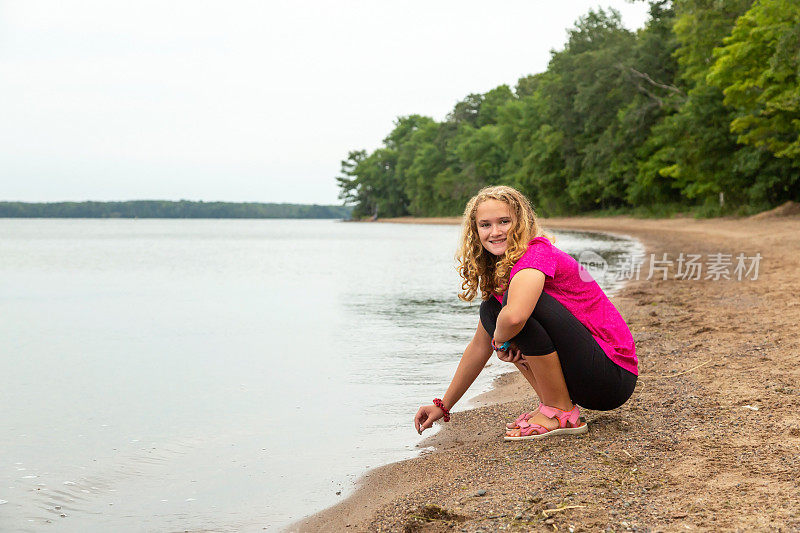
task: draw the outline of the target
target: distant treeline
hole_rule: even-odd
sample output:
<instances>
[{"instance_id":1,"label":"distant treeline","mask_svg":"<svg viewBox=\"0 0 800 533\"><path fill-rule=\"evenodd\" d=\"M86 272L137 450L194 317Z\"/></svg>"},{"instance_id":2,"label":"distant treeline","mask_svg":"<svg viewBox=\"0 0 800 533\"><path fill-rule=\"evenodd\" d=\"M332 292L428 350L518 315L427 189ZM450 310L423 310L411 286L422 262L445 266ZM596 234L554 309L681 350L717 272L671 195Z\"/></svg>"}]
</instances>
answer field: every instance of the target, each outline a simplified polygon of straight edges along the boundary
<instances>
[{"instance_id":1,"label":"distant treeline","mask_svg":"<svg viewBox=\"0 0 800 533\"><path fill-rule=\"evenodd\" d=\"M459 215L467 199L485 184L510 184L528 194L540 212L550 215L594 211L674 211L689 208L702 215L763 210L789 200L800 201L800 3L796 0L677 0L651 1L647 26L633 33L623 28L617 11L591 11L576 22L562 51L554 51L546 71L520 79L513 90L504 84L484 94L469 94L441 123L421 115L400 116L381 147L371 152L350 151L337 179L343 200L355 207L354 216Z\"/></svg>"},{"instance_id":2,"label":"distant treeline","mask_svg":"<svg viewBox=\"0 0 800 533\"><path fill-rule=\"evenodd\" d=\"M145 201L105 202L70 202L44 203L0 202L0 217L47 218L314 218L318 219L349 218L351 213L351 207L324 205L261 203L242 203L187 201Z\"/></svg>"}]
</instances>

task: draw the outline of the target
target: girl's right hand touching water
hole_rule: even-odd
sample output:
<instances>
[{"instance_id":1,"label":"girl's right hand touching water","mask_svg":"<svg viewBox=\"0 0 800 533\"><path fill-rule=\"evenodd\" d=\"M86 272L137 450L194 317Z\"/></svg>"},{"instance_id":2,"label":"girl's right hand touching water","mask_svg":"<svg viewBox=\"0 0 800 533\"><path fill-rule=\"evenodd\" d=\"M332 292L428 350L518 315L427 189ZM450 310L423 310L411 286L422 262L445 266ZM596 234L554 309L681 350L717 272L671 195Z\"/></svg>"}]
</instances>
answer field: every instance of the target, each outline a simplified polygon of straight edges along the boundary
<instances>
[{"instance_id":1,"label":"girl's right hand touching water","mask_svg":"<svg viewBox=\"0 0 800 533\"><path fill-rule=\"evenodd\" d=\"M415 416L414 421L416 429L419 435L426 429L430 428L434 422L444 416L444 411L435 405L427 405L419 408L419 409Z\"/></svg>"}]
</instances>

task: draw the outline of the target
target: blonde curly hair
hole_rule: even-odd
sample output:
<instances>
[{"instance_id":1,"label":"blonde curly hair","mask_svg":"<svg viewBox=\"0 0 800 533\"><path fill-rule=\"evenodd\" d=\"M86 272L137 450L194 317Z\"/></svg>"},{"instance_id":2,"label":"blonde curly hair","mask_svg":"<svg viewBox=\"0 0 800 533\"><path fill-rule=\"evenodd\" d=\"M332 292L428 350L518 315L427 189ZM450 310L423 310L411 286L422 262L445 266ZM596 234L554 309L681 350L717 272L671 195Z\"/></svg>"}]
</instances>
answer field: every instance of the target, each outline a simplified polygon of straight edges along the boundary
<instances>
[{"instance_id":1,"label":"blonde curly hair","mask_svg":"<svg viewBox=\"0 0 800 533\"><path fill-rule=\"evenodd\" d=\"M463 280L461 287L463 292L458 295L461 300L472 301L480 288L482 300L486 300L494 294L502 294L508 287L510 270L513 266L527 250L528 242L536 237L545 235L538 224L536 215L530 201L521 193L510 186L490 186L482 189L468 202L464 211L462 233L459 249L456 255L459 273ZM491 199L501 201L509 206L512 217L512 226L507 235L508 246L504 254L498 257L485 250L480 240L476 220L476 212L479 204Z\"/></svg>"}]
</instances>

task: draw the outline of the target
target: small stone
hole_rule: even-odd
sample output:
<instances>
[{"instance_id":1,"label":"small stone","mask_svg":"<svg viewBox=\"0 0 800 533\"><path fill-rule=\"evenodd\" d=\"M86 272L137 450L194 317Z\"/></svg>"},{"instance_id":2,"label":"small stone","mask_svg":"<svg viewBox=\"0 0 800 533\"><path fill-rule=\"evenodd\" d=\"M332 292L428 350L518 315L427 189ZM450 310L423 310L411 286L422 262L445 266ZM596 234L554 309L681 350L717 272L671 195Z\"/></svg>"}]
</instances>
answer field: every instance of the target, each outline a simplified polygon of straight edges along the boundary
<instances>
[{"instance_id":1,"label":"small stone","mask_svg":"<svg viewBox=\"0 0 800 533\"><path fill-rule=\"evenodd\" d=\"M475 494L478 496L485 496L487 494L487 490L480 490Z\"/></svg>"},{"instance_id":2,"label":"small stone","mask_svg":"<svg viewBox=\"0 0 800 533\"><path fill-rule=\"evenodd\" d=\"M556 521L552 518L549 518L545 520L545 524L549 524L548 525L556 523L554 522Z\"/></svg>"},{"instance_id":3,"label":"small stone","mask_svg":"<svg viewBox=\"0 0 800 533\"><path fill-rule=\"evenodd\" d=\"M64 513L60 514L61 517L66 517L66 514L62 514Z\"/></svg>"},{"instance_id":4,"label":"small stone","mask_svg":"<svg viewBox=\"0 0 800 533\"><path fill-rule=\"evenodd\" d=\"M514 520L520 520L522 518L523 514L520 512L519 512L514 516Z\"/></svg>"},{"instance_id":5,"label":"small stone","mask_svg":"<svg viewBox=\"0 0 800 533\"><path fill-rule=\"evenodd\" d=\"M334 493L337 495L341 495L341 492L343 491L339 490Z\"/></svg>"}]
</instances>

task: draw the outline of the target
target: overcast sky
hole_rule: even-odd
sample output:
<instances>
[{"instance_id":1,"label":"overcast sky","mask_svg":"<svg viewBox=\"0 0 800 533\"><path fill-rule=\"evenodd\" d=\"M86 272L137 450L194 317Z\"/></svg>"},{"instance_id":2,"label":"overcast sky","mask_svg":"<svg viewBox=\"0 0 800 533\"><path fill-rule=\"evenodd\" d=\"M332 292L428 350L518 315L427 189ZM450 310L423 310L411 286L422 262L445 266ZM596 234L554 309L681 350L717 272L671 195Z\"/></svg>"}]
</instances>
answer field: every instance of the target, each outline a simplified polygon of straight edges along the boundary
<instances>
[{"instance_id":1,"label":"overcast sky","mask_svg":"<svg viewBox=\"0 0 800 533\"><path fill-rule=\"evenodd\" d=\"M144 0L0 1L0 200L28 201L166 199L316 203L339 203L334 178L349 149L376 149L397 116L419 113L441 120L462 97L506 83L513 87L519 77L545 70L553 48L562 49L568 28L591 8L612 6L620 11L626 28L641 28L647 16L647 2L508 0L502 2L349 0L261 1Z\"/></svg>"}]
</instances>

